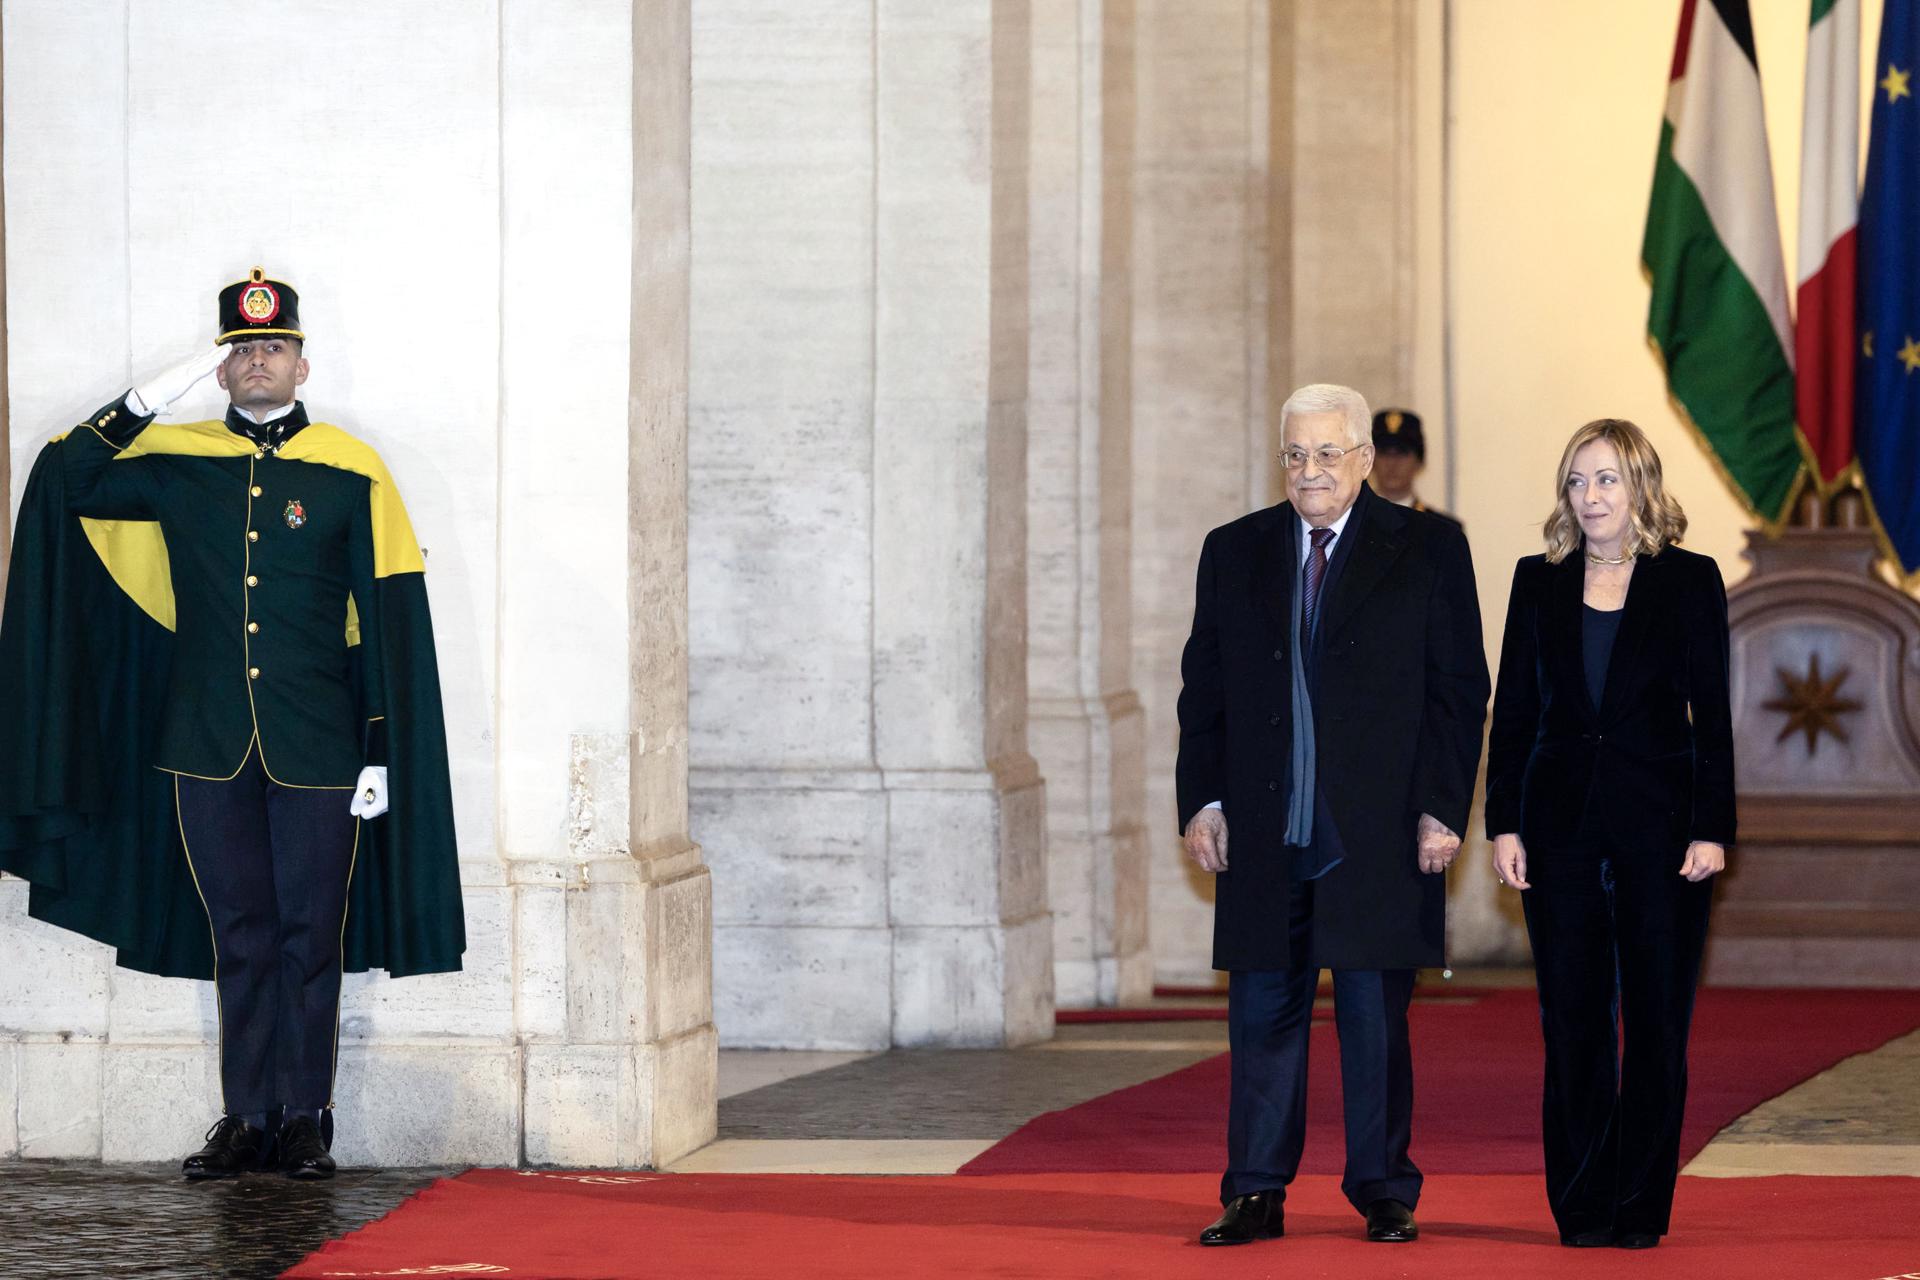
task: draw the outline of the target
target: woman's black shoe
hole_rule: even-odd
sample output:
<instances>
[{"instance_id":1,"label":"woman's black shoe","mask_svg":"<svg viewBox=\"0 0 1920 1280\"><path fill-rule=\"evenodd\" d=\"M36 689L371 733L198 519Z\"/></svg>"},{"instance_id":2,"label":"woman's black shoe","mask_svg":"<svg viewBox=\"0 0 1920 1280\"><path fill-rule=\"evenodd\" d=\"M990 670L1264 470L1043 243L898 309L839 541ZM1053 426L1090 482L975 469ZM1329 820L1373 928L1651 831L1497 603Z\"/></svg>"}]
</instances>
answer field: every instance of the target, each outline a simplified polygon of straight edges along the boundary
<instances>
[{"instance_id":1,"label":"woman's black shoe","mask_svg":"<svg viewBox=\"0 0 1920 1280\"><path fill-rule=\"evenodd\" d=\"M228 1115L215 1122L206 1135L204 1148L183 1160L182 1175L191 1180L229 1178L265 1167L271 1145L270 1135L264 1130L248 1124L241 1116Z\"/></svg>"}]
</instances>

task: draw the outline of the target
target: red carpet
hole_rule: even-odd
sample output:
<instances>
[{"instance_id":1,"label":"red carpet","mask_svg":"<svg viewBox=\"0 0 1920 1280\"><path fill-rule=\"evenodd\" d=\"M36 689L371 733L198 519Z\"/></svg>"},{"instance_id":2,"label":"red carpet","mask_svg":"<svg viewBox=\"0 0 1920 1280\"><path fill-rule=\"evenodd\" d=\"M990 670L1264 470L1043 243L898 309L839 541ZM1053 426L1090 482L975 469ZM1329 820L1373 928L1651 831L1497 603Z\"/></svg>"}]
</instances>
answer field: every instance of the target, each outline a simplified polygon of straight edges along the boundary
<instances>
[{"instance_id":1,"label":"red carpet","mask_svg":"<svg viewBox=\"0 0 1920 1280\"><path fill-rule=\"evenodd\" d=\"M495 1275L549 1280L765 1277L780 1280L957 1276L1095 1278L1416 1276L1423 1280L1489 1280L1498 1277L1796 1280L1876 1280L1920 1269L1920 1245L1910 1234L1913 1180L1829 1178L1682 1179L1673 1233L1653 1252L1559 1248L1535 1176L1464 1176L1431 1180L1419 1211L1424 1238L1412 1245L1369 1245L1331 1178L1302 1178L1289 1197L1287 1238L1230 1249L1201 1249L1192 1238L1216 1210L1216 1180L1204 1175L1055 1175L876 1178L725 1175L576 1175L488 1170L435 1184L384 1219L310 1254L289 1276Z\"/></svg>"},{"instance_id":2,"label":"red carpet","mask_svg":"<svg viewBox=\"0 0 1920 1280\"><path fill-rule=\"evenodd\" d=\"M1501 990L1476 1001L1415 1004L1411 1014L1416 1084L1413 1157L1426 1173L1521 1173L1540 1169L1539 1108L1542 1068L1537 1003L1532 990ZM1705 989L1699 996L1691 1040L1689 1100L1682 1161L1698 1152L1715 1132L1752 1108L1846 1057L1878 1046L1920 1025L1920 990ZM962 1168L964 1174L1051 1172L1217 1172L1223 1157L1228 1068L1223 1056L1034 1120ZM1344 1163L1336 1043L1331 1027L1323 1023L1313 1032L1308 1137L1303 1173L1338 1173Z\"/></svg>"},{"instance_id":3,"label":"red carpet","mask_svg":"<svg viewBox=\"0 0 1920 1280\"><path fill-rule=\"evenodd\" d=\"M1056 1009L1055 1025L1142 1022L1208 1021L1225 1022L1229 1013L1219 994L1209 994L1214 1003L1204 1007L1182 1006L1069 1008ZM1474 1001L1488 993L1484 990L1454 988L1416 991L1415 999L1422 1002L1441 1001ZM1332 1017L1332 1008L1323 1002L1312 1011L1315 1018Z\"/></svg>"},{"instance_id":4,"label":"red carpet","mask_svg":"<svg viewBox=\"0 0 1920 1280\"><path fill-rule=\"evenodd\" d=\"M1223 1006L1215 1008L1176 1007L1172 1008L1101 1008L1056 1010L1055 1019L1057 1025L1138 1022L1212 1021L1225 1022L1227 1010Z\"/></svg>"}]
</instances>

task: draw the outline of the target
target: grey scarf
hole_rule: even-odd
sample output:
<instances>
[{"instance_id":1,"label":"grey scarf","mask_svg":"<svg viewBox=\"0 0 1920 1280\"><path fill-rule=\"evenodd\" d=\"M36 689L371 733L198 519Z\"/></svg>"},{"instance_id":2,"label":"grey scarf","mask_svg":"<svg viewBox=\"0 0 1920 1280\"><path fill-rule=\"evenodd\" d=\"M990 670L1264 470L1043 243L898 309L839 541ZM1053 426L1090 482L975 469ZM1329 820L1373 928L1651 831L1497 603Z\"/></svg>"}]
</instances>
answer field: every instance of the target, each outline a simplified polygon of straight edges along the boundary
<instances>
[{"instance_id":1,"label":"grey scarf","mask_svg":"<svg viewBox=\"0 0 1920 1280\"><path fill-rule=\"evenodd\" d=\"M1304 573L1296 555L1294 564L1290 638L1291 644L1292 716L1289 770L1291 792L1284 842L1287 846L1304 848L1311 844L1314 828L1314 801L1316 786L1314 716L1306 668L1312 637L1303 634L1304 594Z\"/></svg>"}]
</instances>

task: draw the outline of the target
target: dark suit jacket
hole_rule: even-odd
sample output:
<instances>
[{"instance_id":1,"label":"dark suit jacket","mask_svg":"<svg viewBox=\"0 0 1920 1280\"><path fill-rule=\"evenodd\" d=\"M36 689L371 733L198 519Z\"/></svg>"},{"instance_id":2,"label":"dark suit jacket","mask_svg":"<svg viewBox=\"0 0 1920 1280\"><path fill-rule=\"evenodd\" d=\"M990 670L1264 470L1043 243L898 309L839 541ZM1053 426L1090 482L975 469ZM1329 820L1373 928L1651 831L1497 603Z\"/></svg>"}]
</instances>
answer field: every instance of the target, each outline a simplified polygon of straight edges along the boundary
<instances>
[{"instance_id":1,"label":"dark suit jacket","mask_svg":"<svg viewBox=\"0 0 1920 1280\"><path fill-rule=\"evenodd\" d=\"M1489 836L1517 832L1531 851L1573 842L1590 803L1603 830L1624 850L1678 856L1692 840L1732 844L1736 826L1726 593L1713 559L1670 546L1653 556L1640 558L1632 575L1599 706L1595 707L1584 675L1582 648L1583 552L1550 565L1541 554L1521 559L1516 566L1506 622L1490 742L1485 814Z\"/></svg>"},{"instance_id":2,"label":"dark suit jacket","mask_svg":"<svg viewBox=\"0 0 1920 1280\"><path fill-rule=\"evenodd\" d=\"M1381 500L1363 486L1335 554L1340 568L1324 588L1313 676L1317 785L1342 846L1342 860L1314 883L1312 965L1344 968L1403 968L1441 964L1444 950L1444 878L1418 872L1415 831L1422 811L1464 833L1479 757L1489 685L1470 553L1458 525ZM1284 844L1290 786L1287 765L1293 715L1289 633L1299 542L1297 515L1285 502L1210 532L1201 553L1192 633L1183 656L1177 784L1180 827L1210 801L1222 801L1229 826L1229 869L1217 877L1214 966L1223 969L1288 969L1287 908L1297 854Z\"/></svg>"}]
</instances>

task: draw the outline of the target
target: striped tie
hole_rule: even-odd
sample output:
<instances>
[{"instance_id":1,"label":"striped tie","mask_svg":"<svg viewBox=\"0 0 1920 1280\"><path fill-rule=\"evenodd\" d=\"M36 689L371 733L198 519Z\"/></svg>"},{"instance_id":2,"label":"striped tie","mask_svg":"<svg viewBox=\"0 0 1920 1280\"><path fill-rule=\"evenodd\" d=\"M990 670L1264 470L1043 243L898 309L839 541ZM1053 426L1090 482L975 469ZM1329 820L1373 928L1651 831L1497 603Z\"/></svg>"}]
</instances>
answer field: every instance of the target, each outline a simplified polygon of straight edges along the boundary
<instances>
[{"instance_id":1,"label":"striped tie","mask_svg":"<svg viewBox=\"0 0 1920 1280\"><path fill-rule=\"evenodd\" d=\"M1312 528L1309 532L1311 543L1304 569L1302 632L1303 643L1310 645L1317 619L1317 611L1328 562L1326 547L1335 535L1330 528Z\"/></svg>"}]
</instances>

